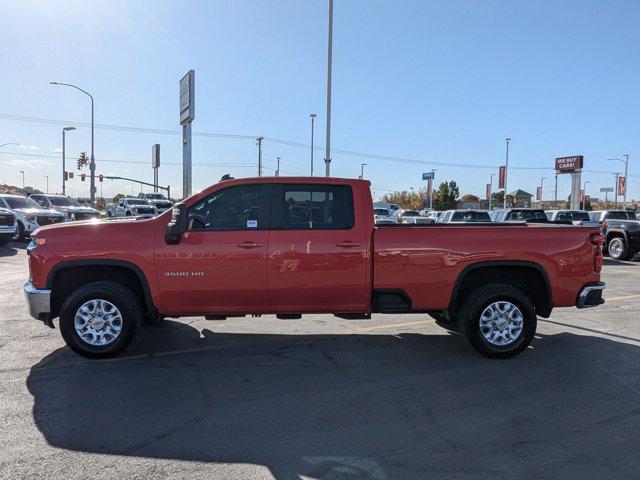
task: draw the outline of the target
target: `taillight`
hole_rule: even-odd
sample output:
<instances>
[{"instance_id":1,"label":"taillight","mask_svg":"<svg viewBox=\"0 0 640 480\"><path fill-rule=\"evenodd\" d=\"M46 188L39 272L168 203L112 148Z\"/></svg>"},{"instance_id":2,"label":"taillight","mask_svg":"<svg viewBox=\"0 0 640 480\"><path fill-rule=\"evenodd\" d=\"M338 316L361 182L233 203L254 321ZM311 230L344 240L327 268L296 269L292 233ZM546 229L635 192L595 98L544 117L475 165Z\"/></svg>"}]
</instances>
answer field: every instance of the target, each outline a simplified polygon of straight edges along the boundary
<instances>
[{"instance_id":1,"label":"taillight","mask_svg":"<svg viewBox=\"0 0 640 480\"><path fill-rule=\"evenodd\" d=\"M606 230L606 223L603 219L600 224L601 228L601 232L603 232L603 234Z\"/></svg>"},{"instance_id":2,"label":"taillight","mask_svg":"<svg viewBox=\"0 0 640 480\"><path fill-rule=\"evenodd\" d=\"M595 273L600 273L602 269L603 261L602 251L602 247L604 240L603 235L595 233L590 235L589 240L594 247L593 268Z\"/></svg>"}]
</instances>

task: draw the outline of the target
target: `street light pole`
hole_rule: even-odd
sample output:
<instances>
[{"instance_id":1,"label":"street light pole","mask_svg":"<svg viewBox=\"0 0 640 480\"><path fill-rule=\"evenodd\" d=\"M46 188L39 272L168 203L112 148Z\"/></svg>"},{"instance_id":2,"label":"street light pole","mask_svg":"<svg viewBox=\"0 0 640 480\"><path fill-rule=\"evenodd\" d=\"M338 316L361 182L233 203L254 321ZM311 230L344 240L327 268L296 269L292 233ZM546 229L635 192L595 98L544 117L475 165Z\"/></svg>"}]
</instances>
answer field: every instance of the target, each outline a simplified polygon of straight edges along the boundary
<instances>
[{"instance_id":1,"label":"street light pole","mask_svg":"<svg viewBox=\"0 0 640 480\"><path fill-rule=\"evenodd\" d=\"M583 195L582 210L586 210L586 188L587 184L592 183L589 181L585 181L583 185Z\"/></svg>"},{"instance_id":2,"label":"street light pole","mask_svg":"<svg viewBox=\"0 0 640 480\"><path fill-rule=\"evenodd\" d=\"M46 192L48 195L49 191L49 178L46 174L45 176L46 182Z\"/></svg>"},{"instance_id":3,"label":"street light pole","mask_svg":"<svg viewBox=\"0 0 640 480\"><path fill-rule=\"evenodd\" d=\"M275 176L278 177L280 176L280 162L281 158L279 155L277 158L277 167Z\"/></svg>"},{"instance_id":4,"label":"street light pole","mask_svg":"<svg viewBox=\"0 0 640 480\"><path fill-rule=\"evenodd\" d=\"M365 163L361 163L361 174L359 178L362 179L364 178L364 166L368 165Z\"/></svg>"},{"instance_id":5,"label":"street light pole","mask_svg":"<svg viewBox=\"0 0 640 480\"><path fill-rule=\"evenodd\" d=\"M263 137L257 137L258 155L258 177L262 177L262 145Z\"/></svg>"},{"instance_id":6,"label":"street light pole","mask_svg":"<svg viewBox=\"0 0 640 480\"><path fill-rule=\"evenodd\" d=\"M546 178L547 177L542 177L540 183L540 193L539 208L542 208L543 189L543 182Z\"/></svg>"},{"instance_id":7,"label":"street light pole","mask_svg":"<svg viewBox=\"0 0 640 480\"><path fill-rule=\"evenodd\" d=\"M509 143L511 140L511 138L507 138L505 139L506 145L506 154L505 173L504 184L505 186L504 193L503 208L507 209L507 203L508 181L508 174L509 152Z\"/></svg>"},{"instance_id":8,"label":"street light pole","mask_svg":"<svg viewBox=\"0 0 640 480\"><path fill-rule=\"evenodd\" d=\"M63 161L62 164L63 175L62 180L62 191L63 195L66 195L66 155L65 136L65 132L70 131L77 129L74 127L64 127L62 131L62 157Z\"/></svg>"},{"instance_id":9,"label":"street light pole","mask_svg":"<svg viewBox=\"0 0 640 480\"><path fill-rule=\"evenodd\" d=\"M76 89L90 97L91 101L91 148L90 171L90 200L92 205L95 206L95 173L96 165L95 167L94 146L94 99L91 94L75 85L71 84L55 82L50 82L50 84L55 85L59 85L71 87Z\"/></svg>"},{"instance_id":10,"label":"street light pole","mask_svg":"<svg viewBox=\"0 0 640 480\"><path fill-rule=\"evenodd\" d=\"M1 148L8 145L16 145L18 146L22 144L14 142L13 142L10 142L2 144L1 143L0 148Z\"/></svg>"},{"instance_id":11,"label":"street light pole","mask_svg":"<svg viewBox=\"0 0 640 480\"><path fill-rule=\"evenodd\" d=\"M330 146L331 114L331 93L332 71L332 44L333 22L333 0L329 0L328 34L328 55L327 78L327 104L326 113L327 117L326 124L326 151L325 155L326 177L330 177L330 165L331 161Z\"/></svg>"},{"instance_id":12,"label":"street light pole","mask_svg":"<svg viewBox=\"0 0 640 480\"><path fill-rule=\"evenodd\" d=\"M617 211L618 205L618 185L619 173L615 173L616 180L615 183L615 205L614 209L616 209Z\"/></svg>"},{"instance_id":13,"label":"street light pole","mask_svg":"<svg viewBox=\"0 0 640 480\"><path fill-rule=\"evenodd\" d=\"M25 175L24 171L20 171L20 172L22 175L22 187L23 193L25 190Z\"/></svg>"},{"instance_id":14,"label":"street light pole","mask_svg":"<svg viewBox=\"0 0 640 480\"><path fill-rule=\"evenodd\" d=\"M316 115L317 117L316 113L312 113L310 114L311 122L311 136L310 167L310 176L313 176L314 164L314 126Z\"/></svg>"}]
</instances>

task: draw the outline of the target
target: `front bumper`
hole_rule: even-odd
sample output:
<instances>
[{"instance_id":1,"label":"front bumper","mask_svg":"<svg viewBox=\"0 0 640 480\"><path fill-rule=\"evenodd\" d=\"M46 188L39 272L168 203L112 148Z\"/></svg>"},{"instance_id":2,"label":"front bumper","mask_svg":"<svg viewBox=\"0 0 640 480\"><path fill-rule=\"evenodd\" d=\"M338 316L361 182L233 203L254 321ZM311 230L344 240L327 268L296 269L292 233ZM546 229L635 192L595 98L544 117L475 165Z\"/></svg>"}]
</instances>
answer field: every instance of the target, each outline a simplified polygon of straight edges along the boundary
<instances>
[{"instance_id":1,"label":"front bumper","mask_svg":"<svg viewBox=\"0 0 640 480\"><path fill-rule=\"evenodd\" d=\"M42 321L48 326L53 327L51 320L51 311L50 304L51 290L40 290L35 288L31 282L27 281L23 287L27 303L29 314L34 318Z\"/></svg>"},{"instance_id":2,"label":"front bumper","mask_svg":"<svg viewBox=\"0 0 640 480\"><path fill-rule=\"evenodd\" d=\"M604 282L599 282L598 284L586 286L582 288L578 296L578 300L576 304L576 308L589 308L597 306L602 304L606 301L602 298L602 293L606 286Z\"/></svg>"}]
</instances>

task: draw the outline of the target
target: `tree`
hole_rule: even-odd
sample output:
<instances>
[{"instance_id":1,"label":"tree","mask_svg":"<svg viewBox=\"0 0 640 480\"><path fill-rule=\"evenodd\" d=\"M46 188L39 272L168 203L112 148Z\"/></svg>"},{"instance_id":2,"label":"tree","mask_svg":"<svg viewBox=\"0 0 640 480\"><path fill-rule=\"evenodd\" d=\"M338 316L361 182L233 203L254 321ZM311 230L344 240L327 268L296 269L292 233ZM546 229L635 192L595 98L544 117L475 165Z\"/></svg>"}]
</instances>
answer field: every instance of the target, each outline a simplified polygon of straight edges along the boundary
<instances>
[{"instance_id":1,"label":"tree","mask_svg":"<svg viewBox=\"0 0 640 480\"><path fill-rule=\"evenodd\" d=\"M437 210L448 210L457 208L457 202L459 195L459 189L455 181L441 183L438 189L434 194L433 207Z\"/></svg>"},{"instance_id":2,"label":"tree","mask_svg":"<svg viewBox=\"0 0 640 480\"><path fill-rule=\"evenodd\" d=\"M426 190L422 189L418 193L405 191L398 191L385 194L382 200L383 202L397 204L400 208L414 210L420 210L425 207L426 197Z\"/></svg>"},{"instance_id":3,"label":"tree","mask_svg":"<svg viewBox=\"0 0 640 480\"><path fill-rule=\"evenodd\" d=\"M458 200L462 203L480 202L480 198L472 194L465 194Z\"/></svg>"},{"instance_id":4,"label":"tree","mask_svg":"<svg viewBox=\"0 0 640 480\"><path fill-rule=\"evenodd\" d=\"M591 206L590 200L585 200L584 203L582 202L579 203L579 207L577 208L582 209L588 211L592 211L593 209L592 204ZM567 200L564 205L565 210L566 209L570 209L571 201L571 194L570 194L567 199Z\"/></svg>"},{"instance_id":5,"label":"tree","mask_svg":"<svg viewBox=\"0 0 640 480\"><path fill-rule=\"evenodd\" d=\"M492 201L492 205L501 207L504 203L504 191L502 190L500 191L495 192L491 194Z\"/></svg>"},{"instance_id":6,"label":"tree","mask_svg":"<svg viewBox=\"0 0 640 480\"><path fill-rule=\"evenodd\" d=\"M127 195L120 193L119 193L114 196L112 201L113 203L117 203L121 198L126 198L127 196Z\"/></svg>"}]
</instances>

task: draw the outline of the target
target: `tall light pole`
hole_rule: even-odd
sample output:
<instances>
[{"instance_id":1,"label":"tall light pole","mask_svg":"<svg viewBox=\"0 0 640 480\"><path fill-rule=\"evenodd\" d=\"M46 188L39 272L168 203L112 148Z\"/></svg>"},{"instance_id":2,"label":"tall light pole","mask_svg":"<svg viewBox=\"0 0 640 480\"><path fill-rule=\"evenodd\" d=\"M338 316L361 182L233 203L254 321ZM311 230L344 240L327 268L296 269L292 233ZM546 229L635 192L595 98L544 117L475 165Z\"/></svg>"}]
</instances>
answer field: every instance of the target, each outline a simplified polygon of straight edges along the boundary
<instances>
[{"instance_id":1,"label":"tall light pole","mask_svg":"<svg viewBox=\"0 0 640 480\"><path fill-rule=\"evenodd\" d=\"M492 186L493 178L495 175L495 173L492 173L490 176L489 192L489 196L488 201L489 199L489 204L488 209L491 210L492 208Z\"/></svg>"},{"instance_id":2,"label":"tall light pole","mask_svg":"<svg viewBox=\"0 0 640 480\"><path fill-rule=\"evenodd\" d=\"M547 177L542 177L540 181L540 193L539 208L542 208L543 187L543 182L546 178Z\"/></svg>"},{"instance_id":3,"label":"tall light pole","mask_svg":"<svg viewBox=\"0 0 640 480\"><path fill-rule=\"evenodd\" d=\"M558 206L557 206L558 182L558 174L559 173L555 172L555 179L554 198L554 209L557 209Z\"/></svg>"},{"instance_id":4,"label":"tall light pole","mask_svg":"<svg viewBox=\"0 0 640 480\"><path fill-rule=\"evenodd\" d=\"M15 145L18 146L22 144L14 142L9 142L7 143L1 144L0 147L1 148L5 146L11 145Z\"/></svg>"},{"instance_id":5,"label":"tall light pole","mask_svg":"<svg viewBox=\"0 0 640 480\"><path fill-rule=\"evenodd\" d=\"M258 147L258 177L262 177L262 142L264 137L257 137L257 143L256 143Z\"/></svg>"},{"instance_id":6,"label":"tall light pole","mask_svg":"<svg viewBox=\"0 0 640 480\"><path fill-rule=\"evenodd\" d=\"M76 129L75 127L64 127L62 131L62 160L63 158L62 167L63 171L62 184L62 191L63 195L66 195L66 156L65 135L66 131L72 131Z\"/></svg>"},{"instance_id":7,"label":"tall light pole","mask_svg":"<svg viewBox=\"0 0 640 480\"><path fill-rule=\"evenodd\" d=\"M509 144L511 140L511 138L507 138L505 139L506 145L506 153L505 174L504 183L505 187L504 191L503 208L507 209L507 203L508 181L508 173L509 151Z\"/></svg>"},{"instance_id":8,"label":"tall light pole","mask_svg":"<svg viewBox=\"0 0 640 480\"><path fill-rule=\"evenodd\" d=\"M316 113L312 113L310 114L311 122L311 135L310 166L310 176L313 176L314 164L314 128L315 118L317 117Z\"/></svg>"},{"instance_id":9,"label":"tall light pole","mask_svg":"<svg viewBox=\"0 0 640 480\"><path fill-rule=\"evenodd\" d=\"M277 158L277 168L275 174L276 177L279 177L280 175L280 162L281 158L279 155Z\"/></svg>"},{"instance_id":10,"label":"tall light pole","mask_svg":"<svg viewBox=\"0 0 640 480\"><path fill-rule=\"evenodd\" d=\"M46 183L46 192L48 195L49 191L49 176L47 175L45 175Z\"/></svg>"},{"instance_id":11,"label":"tall light pole","mask_svg":"<svg viewBox=\"0 0 640 480\"><path fill-rule=\"evenodd\" d=\"M96 165L95 167L94 146L94 100L91 94L75 85L71 84L55 82L50 82L50 84L55 85L59 85L66 86L74 88L83 93L87 95L91 100L91 147L90 170L90 200L92 205L95 206L95 195L96 191L95 184L95 173Z\"/></svg>"},{"instance_id":12,"label":"tall light pole","mask_svg":"<svg viewBox=\"0 0 640 480\"><path fill-rule=\"evenodd\" d=\"M629 154L624 154L626 155L622 155L626 159L612 158L607 161L617 161L622 162L625 166L624 179L625 179L623 199L623 209L626 209L627 192L628 182L628 160ZM618 182L616 179L616 206L617 204Z\"/></svg>"},{"instance_id":13,"label":"tall light pole","mask_svg":"<svg viewBox=\"0 0 640 480\"><path fill-rule=\"evenodd\" d=\"M326 113L327 117L326 122L326 151L325 155L326 177L330 177L330 165L331 161L330 146L331 114L331 92L332 70L332 44L333 22L333 0L329 0L328 32L328 55L327 78L327 104Z\"/></svg>"},{"instance_id":14,"label":"tall light pole","mask_svg":"<svg viewBox=\"0 0 640 480\"><path fill-rule=\"evenodd\" d=\"M616 173L614 174L616 179L615 182L615 205L616 206L613 208L617 210L618 206L618 196L619 192L618 191L618 187L619 173Z\"/></svg>"},{"instance_id":15,"label":"tall light pole","mask_svg":"<svg viewBox=\"0 0 640 480\"><path fill-rule=\"evenodd\" d=\"M582 210L586 210L586 188L587 184L592 183L589 181L585 181L583 185L583 196L582 194L583 199L582 206Z\"/></svg>"},{"instance_id":16,"label":"tall light pole","mask_svg":"<svg viewBox=\"0 0 640 480\"><path fill-rule=\"evenodd\" d=\"M23 193L25 190L25 175L24 171L20 171L20 172L22 175L22 185Z\"/></svg>"},{"instance_id":17,"label":"tall light pole","mask_svg":"<svg viewBox=\"0 0 640 480\"><path fill-rule=\"evenodd\" d=\"M368 164L364 163L361 163L361 173L359 178L362 179L364 178L364 167Z\"/></svg>"}]
</instances>

